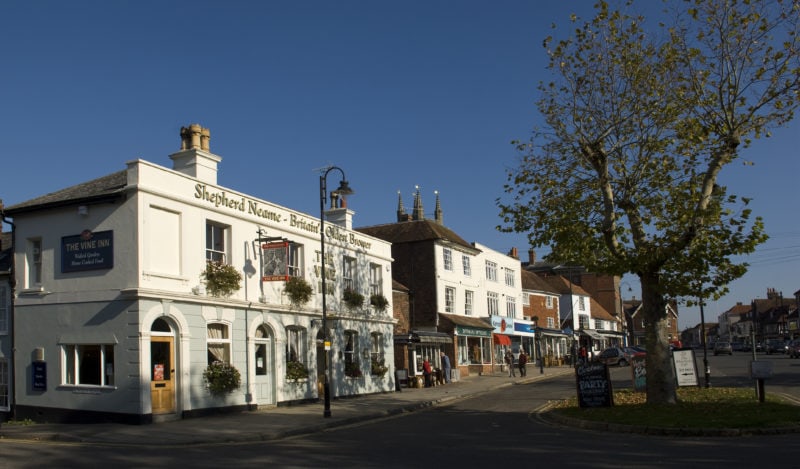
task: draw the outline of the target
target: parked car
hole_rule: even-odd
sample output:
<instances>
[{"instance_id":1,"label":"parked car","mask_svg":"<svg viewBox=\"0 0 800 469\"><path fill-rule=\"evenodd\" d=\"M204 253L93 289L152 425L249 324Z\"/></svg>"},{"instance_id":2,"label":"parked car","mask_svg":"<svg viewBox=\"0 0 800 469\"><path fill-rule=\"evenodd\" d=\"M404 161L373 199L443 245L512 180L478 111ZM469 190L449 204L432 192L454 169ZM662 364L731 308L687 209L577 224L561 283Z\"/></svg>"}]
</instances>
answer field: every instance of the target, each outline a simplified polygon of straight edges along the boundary
<instances>
[{"instance_id":1,"label":"parked car","mask_svg":"<svg viewBox=\"0 0 800 469\"><path fill-rule=\"evenodd\" d=\"M725 354L732 355L733 351L730 342L724 341L717 341L714 346L713 353L715 356L721 354Z\"/></svg>"},{"instance_id":2,"label":"parked car","mask_svg":"<svg viewBox=\"0 0 800 469\"><path fill-rule=\"evenodd\" d=\"M622 348L614 346L604 349L596 358L596 360L607 365L627 366L630 362L630 355L625 352Z\"/></svg>"},{"instance_id":3,"label":"parked car","mask_svg":"<svg viewBox=\"0 0 800 469\"><path fill-rule=\"evenodd\" d=\"M766 344L766 354L781 353L786 353L787 349L787 342L782 339L769 339Z\"/></svg>"},{"instance_id":4,"label":"parked car","mask_svg":"<svg viewBox=\"0 0 800 469\"><path fill-rule=\"evenodd\" d=\"M731 344L733 352L734 351L744 351L744 344L741 342L734 342Z\"/></svg>"}]
</instances>

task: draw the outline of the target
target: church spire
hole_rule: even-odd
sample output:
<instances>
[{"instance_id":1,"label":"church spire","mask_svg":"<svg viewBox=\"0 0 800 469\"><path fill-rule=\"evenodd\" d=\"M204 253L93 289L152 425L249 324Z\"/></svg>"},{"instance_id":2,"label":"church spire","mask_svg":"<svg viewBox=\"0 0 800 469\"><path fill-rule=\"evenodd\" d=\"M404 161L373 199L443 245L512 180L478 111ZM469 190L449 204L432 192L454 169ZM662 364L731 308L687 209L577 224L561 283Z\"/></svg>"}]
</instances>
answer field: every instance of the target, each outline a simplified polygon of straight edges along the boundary
<instances>
[{"instance_id":1,"label":"church spire","mask_svg":"<svg viewBox=\"0 0 800 469\"><path fill-rule=\"evenodd\" d=\"M408 220L408 216L405 211L402 199L401 193L398 189L398 197L397 218L397 222L401 222L406 221Z\"/></svg>"},{"instance_id":2,"label":"church spire","mask_svg":"<svg viewBox=\"0 0 800 469\"><path fill-rule=\"evenodd\" d=\"M419 221L424 220L424 212L420 192L419 186L417 184L415 187L414 203L412 219L415 221Z\"/></svg>"},{"instance_id":3,"label":"church spire","mask_svg":"<svg viewBox=\"0 0 800 469\"><path fill-rule=\"evenodd\" d=\"M434 215L435 221L440 224L443 225L443 215L438 190L434 191L436 197L435 210Z\"/></svg>"}]
</instances>

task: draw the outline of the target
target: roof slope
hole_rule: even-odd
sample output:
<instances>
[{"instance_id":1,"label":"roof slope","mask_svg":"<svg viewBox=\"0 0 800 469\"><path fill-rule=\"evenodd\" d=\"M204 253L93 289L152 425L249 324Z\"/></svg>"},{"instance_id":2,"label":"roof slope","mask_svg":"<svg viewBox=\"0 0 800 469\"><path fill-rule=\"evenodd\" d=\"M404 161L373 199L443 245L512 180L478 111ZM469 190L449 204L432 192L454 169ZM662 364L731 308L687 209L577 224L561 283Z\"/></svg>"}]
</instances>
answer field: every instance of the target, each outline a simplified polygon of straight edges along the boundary
<instances>
[{"instance_id":1,"label":"roof slope","mask_svg":"<svg viewBox=\"0 0 800 469\"><path fill-rule=\"evenodd\" d=\"M127 184L127 171L123 170L96 179L73 186L26 201L6 208L4 212L9 215L42 208L54 207L109 197L116 197L123 193Z\"/></svg>"},{"instance_id":2,"label":"roof slope","mask_svg":"<svg viewBox=\"0 0 800 469\"><path fill-rule=\"evenodd\" d=\"M467 249L477 251L472 245L463 239L450 229L432 220L418 220L416 221L407 221L389 224L355 228L356 231L396 244L408 243L424 241L444 240Z\"/></svg>"}]
</instances>

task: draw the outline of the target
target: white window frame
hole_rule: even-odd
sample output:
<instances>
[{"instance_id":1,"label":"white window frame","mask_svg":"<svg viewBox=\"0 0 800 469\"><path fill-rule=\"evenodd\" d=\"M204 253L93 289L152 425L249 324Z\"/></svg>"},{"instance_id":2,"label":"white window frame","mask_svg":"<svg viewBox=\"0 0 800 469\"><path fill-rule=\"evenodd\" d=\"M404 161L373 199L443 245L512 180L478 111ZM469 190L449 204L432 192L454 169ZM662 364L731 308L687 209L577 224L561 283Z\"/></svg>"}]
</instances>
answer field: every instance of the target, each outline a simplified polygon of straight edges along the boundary
<instances>
[{"instance_id":1,"label":"white window frame","mask_svg":"<svg viewBox=\"0 0 800 469\"><path fill-rule=\"evenodd\" d=\"M499 315L499 297L498 293L489 291L491 292L487 292L487 312L489 316L495 315Z\"/></svg>"},{"instance_id":2,"label":"white window frame","mask_svg":"<svg viewBox=\"0 0 800 469\"><path fill-rule=\"evenodd\" d=\"M354 291L358 291L356 281L356 259L348 256L343 256L342 280L342 284L343 290L350 289Z\"/></svg>"},{"instance_id":3,"label":"white window frame","mask_svg":"<svg viewBox=\"0 0 800 469\"><path fill-rule=\"evenodd\" d=\"M207 325L207 357L208 365L218 361L230 364L232 363L232 350L231 325L223 322L209 322ZM212 346L222 349L223 357L218 356L211 351ZM221 336L217 337L212 331L217 331L221 332Z\"/></svg>"},{"instance_id":4,"label":"white window frame","mask_svg":"<svg viewBox=\"0 0 800 469\"><path fill-rule=\"evenodd\" d=\"M228 259L230 232L230 226L208 220L206 222L205 245L205 251L206 261L227 263Z\"/></svg>"},{"instance_id":5,"label":"white window frame","mask_svg":"<svg viewBox=\"0 0 800 469\"><path fill-rule=\"evenodd\" d=\"M384 359L384 346L383 348L384 335L379 332L372 332L370 336L371 342L371 348L370 357L371 361L370 372L372 369L372 363L376 363L385 365L385 363L382 363Z\"/></svg>"},{"instance_id":6,"label":"white window frame","mask_svg":"<svg viewBox=\"0 0 800 469\"><path fill-rule=\"evenodd\" d=\"M114 344L61 344L62 358L62 385L67 386L94 387L115 387ZM86 354L93 348L98 348L98 356L97 358L99 369L99 383L87 382L81 382L81 364L87 360Z\"/></svg>"},{"instance_id":7,"label":"white window frame","mask_svg":"<svg viewBox=\"0 0 800 469\"><path fill-rule=\"evenodd\" d=\"M580 311L584 311L586 310L585 297L582 296L578 296L578 308Z\"/></svg>"},{"instance_id":8,"label":"white window frame","mask_svg":"<svg viewBox=\"0 0 800 469\"><path fill-rule=\"evenodd\" d=\"M489 281L497 282L497 263L487 260L485 264L486 275L486 279Z\"/></svg>"},{"instance_id":9,"label":"white window frame","mask_svg":"<svg viewBox=\"0 0 800 469\"><path fill-rule=\"evenodd\" d=\"M42 242L41 238L32 238L28 240L28 250L26 258L27 262L27 283L26 287L31 289L39 287L42 285Z\"/></svg>"},{"instance_id":10,"label":"white window frame","mask_svg":"<svg viewBox=\"0 0 800 469\"><path fill-rule=\"evenodd\" d=\"M370 284L369 287L369 291L370 295L383 295L382 288L383 284L382 277L382 266L378 264L370 264L369 279Z\"/></svg>"},{"instance_id":11,"label":"white window frame","mask_svg":"<svg viewBox=\"0 0 800 469\"><path fill-rule=\"evenodd\" d=\"M579 320L579 324L580 328L585 330L589 329L590 321L589 317L586 315L580 315L578 316Z\"/></svg>"},{"instance_id":12,"label":"white window frame","mask_svg":"<svg viewBox=\"0 0 800 469\"><path fill-rule=\"evenodd\" d=\"M358 354L359 349L358 332L354 330L345 330L343 335L344 341L343 352L343 364L344 362L345 372L349 366L353 366L361 372L361 367Z\"/></svg>"},{"instance_id":13,"label":"white window frame","mask_svg":"<svg viewBox=\"0 0 800 469\"><path fill-rule=\"evenodd\" d=\"M452 258L452 253L451 249L447 248L443 248L443 266L444 270L448 271L452 271L453 269Z\"/></svg>"},{"instance_id":14,"label":"white window frame","mask_svg":"<svg viewBox=\"0 0 800 469\"><path fill-rule=\"evenodd\" d=\"M553 328L555 327L555 321L553 317L548 316L547 319L547 327L552 329Z\"/></svg>"},{"instance_id":15,"label":"white window frame","mask_svg":"<svg viewBox=\"0 0 800 469\"><path fill-rule=\"evenodd\" d=\"M524 291L522 295L523 301L523 305L530 305L530 299L532 295L529 293L525 292Z\"/></svg>"},{"instance_id":16,"label":"white window frame","mask_svg":"<svg viewBox=\"0 0 800 469\"><path fill-rule=\"evenodd\" d=\"M455 300L456 292L455 288L451 287L445 287L445 312L450 313L455 313Z\"/></svg>"},{"instance_id":17,"label":"white window frame","mask_svg":"<svg viewBox=\"0 0 800 469\"><path fill-rule=\"evenodd\" d=\"M288 248L288 253L287 274L292 277L304 277L303 272L303 244L289 243Z\"/></svg>"},{"instance_id":18,"label":"white window frame","mask_svg":"<svg viewBox=\"0 0 800 469\"><path fill-rule=\"evenodd\" d=\"M514 287L515 285L515 271L512 269L506 268L505 271L505 284L510 287Z\"/></svg>"},{"instance_id":19,"label":"white window frame","mask_svg":"<svg viewBox=\"0 0 800 469\"><path fill-rule=\"evenodd\" d=\"M462 261L463 275L467 277L471 277L471 261L469 256L465 254L462 254Z\"/></svg>"},{"instance_id":20,"label":"white window frame","mask_svg":"<svg viewBox=\"0 0 800 469\"><path fill-rule=\"evenodd\" d=\"M510 295L506 295L506 312L507 312L506 316L512 318L516 318L516 298Z\"/></svg>"},{"instance_id":21,"label":"white window frame","mask_svg":"<svg viewBox=\"0 0 800 469\"><path fill-rule=\"evenodd\" d=\"M469 316L473 314L474 300L474 292L470 290L466 290L465 293L464 314Z\"/></svg>"},{"instance_id":22,"label":"white window frame","mask_svg":"<svg viewBox=\"0 0 800 469\"><path fill-rule=\"evenodd\" d=\"M546 308L551 309L555 306L554 305L553 297L549 295L547 295L546 298L546 303L545 301Z\"/></svg>"},{"instance_id":23,"label":"white window frame","mask_svg":"<svg viewBox=\"0 0 800 469\"><path fill-rule=\"evenodd\" d=\"M286 336L285 361L288 365L289 362L295 361L305 365L307 364L307 329L299 326L288 326L285 330Z\"/></svg>"}]
</instances>

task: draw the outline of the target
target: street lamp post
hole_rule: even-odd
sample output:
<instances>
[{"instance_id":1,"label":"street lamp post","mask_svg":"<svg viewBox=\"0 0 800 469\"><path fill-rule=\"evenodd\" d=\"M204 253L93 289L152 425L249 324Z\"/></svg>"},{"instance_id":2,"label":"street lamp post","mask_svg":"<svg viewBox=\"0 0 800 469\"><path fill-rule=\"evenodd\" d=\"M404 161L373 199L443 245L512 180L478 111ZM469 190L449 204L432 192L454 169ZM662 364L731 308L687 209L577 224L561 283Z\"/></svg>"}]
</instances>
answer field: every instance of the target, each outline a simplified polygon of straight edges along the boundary
<instances>
[{"instance_id":1,"label":"street lamp post","mask_svg":"<svg viewBox=\"0 0 800 469\"><path fill-rule=\"evenodd\" d=\"M704 307L702 298L699 298L700 317L701 321L702 336L701 337L703 349L703 361L704 365L705 387L708 388L710 387L710 368L708 362L707 338L704 315Z\"/></svg>"},{"instance_id":2,"label":"street lamp post","mask_svg":"<svg viewBox=\"0 0 800 469\"><path fill-rule=\"evenodd\" d=\"M334 166L329 166L322 169L320 177L320 215L321 271L322 315L323 343L325 353L324 394L324 406L323 417L327 418L331 418L330 401L330 352L331 346L328 335L327 318L327 304L326 265L327 263L325 253L325 205L327 198L327 176L334 169L339 171L342 175L339 188L334 192L339 195L348 195L353 193L341 168Z\"/></svg>"}]
</instances>

